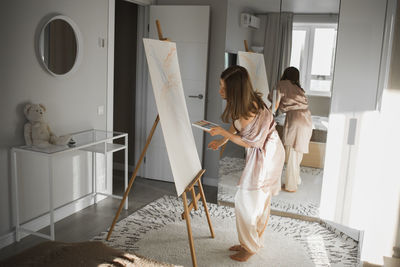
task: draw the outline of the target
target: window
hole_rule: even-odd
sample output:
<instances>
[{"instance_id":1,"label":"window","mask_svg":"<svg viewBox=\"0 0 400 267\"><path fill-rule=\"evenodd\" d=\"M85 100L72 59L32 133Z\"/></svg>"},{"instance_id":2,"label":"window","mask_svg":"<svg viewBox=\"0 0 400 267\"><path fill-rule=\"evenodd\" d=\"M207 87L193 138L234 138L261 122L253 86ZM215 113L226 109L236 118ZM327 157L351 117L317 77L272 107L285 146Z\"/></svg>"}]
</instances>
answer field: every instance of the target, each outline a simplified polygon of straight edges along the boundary
<instances>
[{"instance_id":1,"label":"window","mask_svg":"<svg viewBox=\"0 0 400 267\"><path fill-rule=\"evenodd\" d=\"M300 73L300 83L308 95L330 96L331 94L332 83L337 31L337 24L300 23L293 23L292 45L290 65L299 69Z\"/></svg>"}]
</instances>

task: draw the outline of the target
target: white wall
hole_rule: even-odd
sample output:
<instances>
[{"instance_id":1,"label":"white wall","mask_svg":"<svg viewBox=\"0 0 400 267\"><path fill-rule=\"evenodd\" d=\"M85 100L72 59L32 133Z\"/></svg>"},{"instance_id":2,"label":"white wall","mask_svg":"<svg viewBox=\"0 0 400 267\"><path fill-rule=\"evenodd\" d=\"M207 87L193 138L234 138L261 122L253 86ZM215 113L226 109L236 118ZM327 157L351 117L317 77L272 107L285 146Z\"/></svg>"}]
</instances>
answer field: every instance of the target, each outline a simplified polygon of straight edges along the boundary
<instances>
[{"instance_id":1,"label":"white wall","mask_svg":"<svg viewBox=\"0 0 400 267\"><path fill-rule=\"evenodd\" d=\"M265 15L257 15L257 16L260 20L260 27L257 29L253 30L252 39L251 45L254 46L262 47L264 46L265 38L266 22L267 16Z\"/></svg>"},{"instance_id":2,"label":"white wall","mask_svg":"<svg viewBox=\"0 0 400 267\"><path fill-rule=\"evenodd\" d=\"M9 151L10 147L24 144L23 133L23 126L26 121L23 114L23 106L29 102L46 104L48 112L47 120L54 132L59 135L92 128L106 129L106 116L97 116L97 107L102 105L106 108L107 64L107 47L98 47L98 38L105 38L107 42L108 28L108 0L76 0L72 1L52 0L29 1L21 0L0 2L0 29L2 40L0 71L1 93L0 104L1 122L0 140L0 238L13 230L13 221L11 205L11 177ZM36 40L45 19L54 14L62 14L71 18L77 25L83 37L83 56L82 61L76 72L59 78L54 77L45 71L39 62L35 48ZM74 199L89 191L91 183L88 179L88 154L77 152L73 157L63 157L56 160L55 200L58 205ZM43 170L47 167L37 159L33 162L29 158L31 169L21 167L20 172L27 175L21 179L24 189L22 210L26 212L24 218L32 217L44 210L47 205L47 173ZM39 202L31 203L38 196Z\"/></svg>"},{"instance_id":3,"label":"white wall","mask_svg":"<svg viewBox=\"0 0 400 267\"><path fill-rule=\"evenodd\" d=\"M245 51L244 40L247 40L250 49L252 42L252 35L255 29L243 27L240 25L241 15L243 13L247 13L252 14L254 13L250 8L246 7L246 3L239 3L236 1L228 0L227 14L226 27L226 51L236 53L239 51Z\"/></svg>"},{"instance_id":4,"label":"white wall","mask_svg":"<svg viewBox=\"0 0 400 267\"><path fill-rule=\"evenodd\" d=\"M331 111L335 113L349 111L366 111L375 109L377 88L380 64L380 60L385 18L386 1L377 1L369 0L365 2L359 0L355 1L345 1L341 3L336 56L333 94ZM362 97L363 101L354 101ZM357 73L348 70L357 70Z\"/></svg>"},{"instance_id":5,"label":"white wall","mask_svg":"<svg viewBox=\"0 0 400 267\"><path fill-rule=\"evenodd\" d=\"M379 74L386 8L386 1L362 0L342 0L341 3L335 73L327 146L321 204L321 216L326 219L334 221L364 231L364 236L361 259L376 264L383 264L383 256L391 256L398 227L399 211L400 181L398 173L398 156L396 152L400 149L400 142L397 137L400 132L400 126L397 122L400 115L398 104L400 100L400 85L396 83L389 84L383 91L382 106L381 111L375 110L378 80L383 73ZM352 120L357 123L354 131L349 130ZM392 66L392 78L397 75L398 69ZM397 29L397 42L399 42Z\"/></svg>"}]
</instances>

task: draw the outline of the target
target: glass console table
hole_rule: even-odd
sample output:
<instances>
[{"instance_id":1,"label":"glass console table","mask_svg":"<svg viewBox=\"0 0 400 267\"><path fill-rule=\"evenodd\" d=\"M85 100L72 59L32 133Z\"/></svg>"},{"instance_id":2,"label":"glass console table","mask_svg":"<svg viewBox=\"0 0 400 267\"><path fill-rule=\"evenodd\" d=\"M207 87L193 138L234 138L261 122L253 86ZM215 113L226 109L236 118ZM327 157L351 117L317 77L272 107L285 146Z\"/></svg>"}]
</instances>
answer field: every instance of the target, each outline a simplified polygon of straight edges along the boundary
<instances>
[{"instance_id":1,"label":"glass console table","mask_svg":"<svg viewBox=\"0 0 400 267\"><path fill-rule=\"evenodd\" d=\"M63 206L88 196L92 195L94 203L96 203L96 195L102 195L113 198L122 199L122 196L115 195L97 191L96 186L96 153L100 153L105 155L105 181L107 181L107 154L123 150L125 150L124 177L126 190L128 183L128 133L112 132L92 129L71 134L72 138L76 144L63 146L57 145L51 145L46 147L24 146L14 147L11 149L12 173L12 178L14 185L14 189L16 224L16 240L19 241L21 232L38 236L52 240L55 240L54 221L54 212L58 207L54 207L53 184L53 177L54 173L53 166L53 161L56 156L78 150L92 152L92 192L68 203ZM25 228L21 226L19 210L19 202L18 177L17 162L19 153L32 153L39 156L47 158L48 164L49 188L49 204L50 208L48 213L50 218L50 235L39 233ZM123 144L114 143L114 140L123 138ZM125 209L128 209L128 197L125 203Z\"/></svg>"}]
</instances>

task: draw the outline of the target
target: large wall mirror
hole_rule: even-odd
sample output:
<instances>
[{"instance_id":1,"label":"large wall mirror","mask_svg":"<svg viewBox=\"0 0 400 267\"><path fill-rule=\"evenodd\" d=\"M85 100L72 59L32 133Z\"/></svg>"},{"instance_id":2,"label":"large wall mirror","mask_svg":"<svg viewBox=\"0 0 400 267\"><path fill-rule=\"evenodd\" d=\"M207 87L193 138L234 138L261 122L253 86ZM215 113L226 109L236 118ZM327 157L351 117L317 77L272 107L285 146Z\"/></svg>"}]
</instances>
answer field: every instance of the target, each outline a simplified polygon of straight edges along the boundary
<instances>
[{"instance_id":1,"label":"large wall mirror","mask_svg":"<svg viewBox=\"0 0 400 267\"><path fill-rule=\"evenodd\" d=\"M41 31L39 39L39 52L40 58L44 66L52 75L57 76L64 75L72 71L77 67L82 51L82 42L78 28L74 22L69 18L62 15L57 15L46 22Z\"/></svg>"},{"instance_id":2,"label":"large wall mirror","mask_svg":"<svg viewBox=\"0 0 400 267\"><path fill-rule=\"evenodd\" d=\"M267 76L270 91L275 89L285 69L290 66L296 67L300 73L300 83L306 94L312 118L313 131L309 147L309 153L303 155L300 171L301 183L298 187L296 192L281 191L279 195L272 198L271 208L275 210L313 217L319 217L319 208L324 167L326 141L331 98L332 82L333 74L340 0L330 0L321 2L317 0L298 1L294 0L259 0L255 1L235 0L228 0L227 30L225 60L225 67L237 63L237 51L245 51L244 40L246 39L250 50L264 55ZM218 187L218 200L220 204L233 206L237 183L241 175L245 162L245 150L229 142L220 156L220 165ZM258 21L257 25L241 25L240 17L244 13L256 17ZM285 114L278 111L275 115L278 133L282 136ZM285 183L286 163L280 180Z\"/></svg>"}]
</instances>

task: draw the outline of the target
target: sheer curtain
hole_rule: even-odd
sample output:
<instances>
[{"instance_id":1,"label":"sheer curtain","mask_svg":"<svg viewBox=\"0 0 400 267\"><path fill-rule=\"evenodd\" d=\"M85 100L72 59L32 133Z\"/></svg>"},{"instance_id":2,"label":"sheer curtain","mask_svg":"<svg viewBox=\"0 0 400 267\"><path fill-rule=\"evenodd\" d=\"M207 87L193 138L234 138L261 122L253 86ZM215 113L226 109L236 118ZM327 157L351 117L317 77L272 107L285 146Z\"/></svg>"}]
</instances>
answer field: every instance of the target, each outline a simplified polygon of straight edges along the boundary
<instances>
[{"instance_id":1,"label":"sheer curtain","mask_svg":"<svg viewBox=\"0 0 400 267\"><path fill-rule=\"evenodd\" d=\"M270 90L275 90L276 85L285 68L289 66L290 62L292 38L293 18L293 13L285 12L280 13L269 13L266 17L266 25L264 45L264 54L267 76Z\"/></svg>"}]
</instances>

